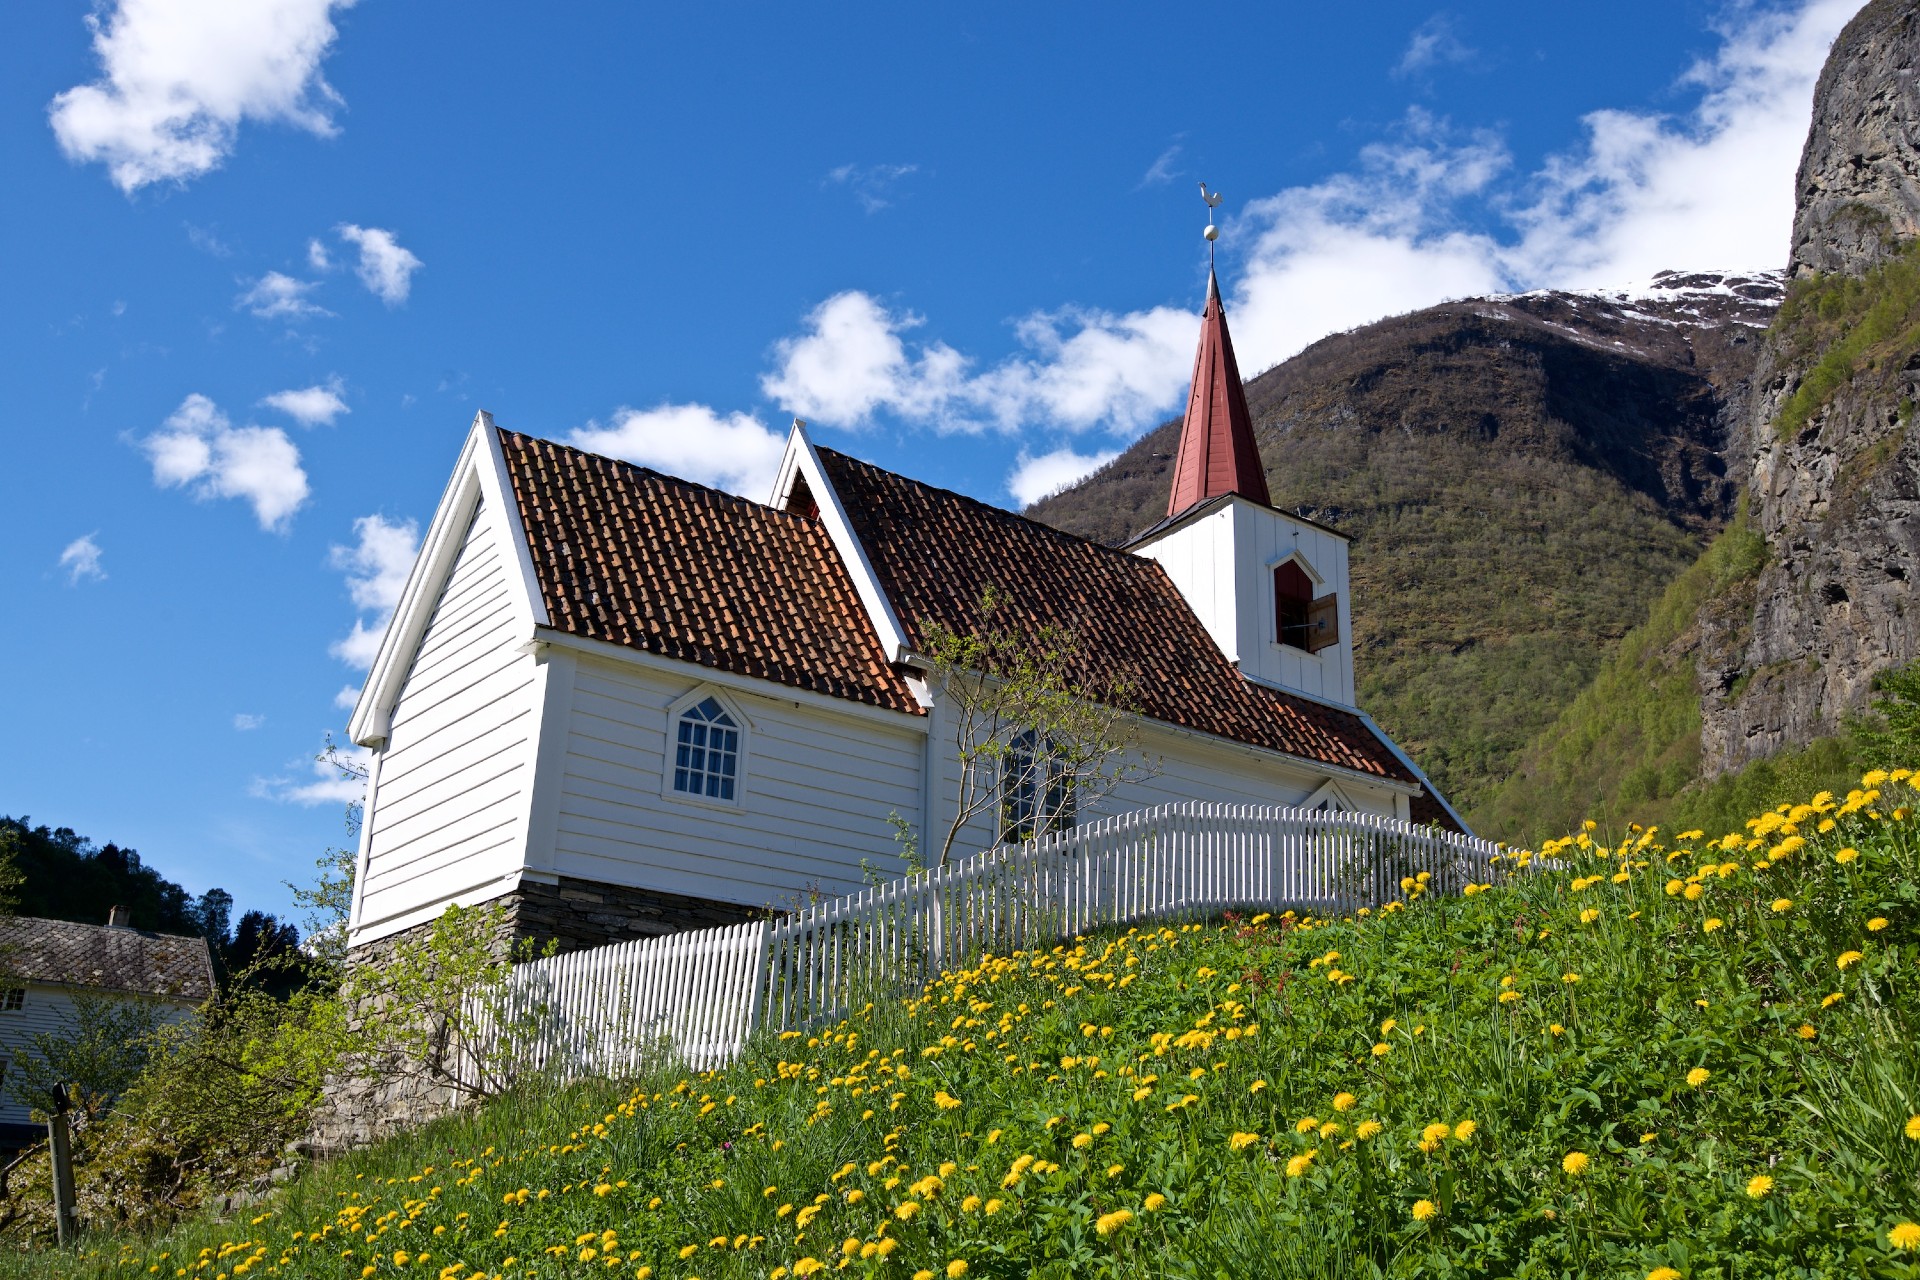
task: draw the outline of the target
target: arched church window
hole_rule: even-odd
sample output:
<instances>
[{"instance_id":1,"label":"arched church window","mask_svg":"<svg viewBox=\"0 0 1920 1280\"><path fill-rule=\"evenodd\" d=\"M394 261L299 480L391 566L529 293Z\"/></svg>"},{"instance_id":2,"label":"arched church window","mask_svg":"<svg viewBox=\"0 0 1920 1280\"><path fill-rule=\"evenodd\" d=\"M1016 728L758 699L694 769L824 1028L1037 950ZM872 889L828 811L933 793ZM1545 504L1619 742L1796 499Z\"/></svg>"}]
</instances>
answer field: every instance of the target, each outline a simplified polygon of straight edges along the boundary
<instances>
[{"instance_id":1,"label":"arched church window","mask_svg":"<svg viewBox=\"0 0 1920 1280\"><path fill-rule=\"evenodd\" d=\"M731 803L736 799L740 750L740 727L716 698L709 696L683 711L678 719L673 789L684 794Z\"/></svg>"}]
</instances>

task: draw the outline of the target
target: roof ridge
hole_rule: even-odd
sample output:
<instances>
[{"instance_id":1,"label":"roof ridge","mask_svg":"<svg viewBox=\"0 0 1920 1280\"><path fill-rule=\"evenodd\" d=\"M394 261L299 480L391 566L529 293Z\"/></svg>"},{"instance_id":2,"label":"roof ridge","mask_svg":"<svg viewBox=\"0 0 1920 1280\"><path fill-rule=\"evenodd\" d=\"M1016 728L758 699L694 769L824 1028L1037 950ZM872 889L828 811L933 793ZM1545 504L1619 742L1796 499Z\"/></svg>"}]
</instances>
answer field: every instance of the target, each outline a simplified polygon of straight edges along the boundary
<instances>
[{"instance_id":1,"label":"roof ridge","mask_svg":"<svg viewBox=\"0 0 1920 1280\"><path fill-rule=\"evenodd\" d=\"M711 485L667 472L609 454L599 453L546 437L532 435L496 425L503 438L514 437L532 444L542 445L579 456L608 462L632 474L658 480L690 490L713 495L724 500L795 521L809 527L824 527L824 522L818 517L790 511Z\"/></svg>"},{"instance_id":2,"label":"roof ridge","mask_svg":"<svg viewBox=\"0 0 1920 1280\"><path fill-rule=\"evenodd\" d=\"M996 518L1015 521L1060 540L1087 545L1099 551L1119 556L1132 563L1153 563L1145 558L1111 544L1098 541L986 502L961 492L936 485L898 472L894 472L852 455L817 444L816 451L895 478L929 491L957 499L981 510Z\"/></svg>"}]
</instances>

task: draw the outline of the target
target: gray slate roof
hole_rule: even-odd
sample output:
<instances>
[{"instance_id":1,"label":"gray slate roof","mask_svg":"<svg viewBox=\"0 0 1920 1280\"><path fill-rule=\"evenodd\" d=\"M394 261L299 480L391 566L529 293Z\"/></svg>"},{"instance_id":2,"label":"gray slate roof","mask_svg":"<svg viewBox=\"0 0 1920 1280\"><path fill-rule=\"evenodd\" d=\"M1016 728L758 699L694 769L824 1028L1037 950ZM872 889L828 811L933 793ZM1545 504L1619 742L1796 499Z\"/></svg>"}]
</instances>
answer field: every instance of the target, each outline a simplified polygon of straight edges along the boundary
<instances>
[{"instance_id":1,"label":"gray slate roof","mask_svg":"<svg viewBox=\"0 0 1920 1280\"><path fill-rule=\"evenodd\" d=\"M0 919L0 971L15 981L98 989L118 993L158 996L197 1004L211 996L216 986L206 939L31 917Z\"/></svg>"}]
</instances>

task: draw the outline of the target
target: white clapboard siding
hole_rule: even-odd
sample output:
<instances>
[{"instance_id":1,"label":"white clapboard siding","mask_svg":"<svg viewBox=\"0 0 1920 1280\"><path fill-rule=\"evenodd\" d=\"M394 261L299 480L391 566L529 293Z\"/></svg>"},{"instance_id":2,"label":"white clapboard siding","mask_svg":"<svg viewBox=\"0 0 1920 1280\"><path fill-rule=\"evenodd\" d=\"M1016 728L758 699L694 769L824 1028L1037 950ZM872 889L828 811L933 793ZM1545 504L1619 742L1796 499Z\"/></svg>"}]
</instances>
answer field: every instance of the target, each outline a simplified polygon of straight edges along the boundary
<instances>
[{"instance_id":1,"label":"white clapboard siding","mask_svg":"<svg viewBox=\"0 0 1920 1280\"><path fill-rule=\"evenodd\" d=\"M1456 893L1483 871L1497 844L1373 814L1334 813L1273 806L1182 802L1095 820L1063 833L984 852L959 863L828 900L779 918L628 943L522 964L512 971L504 1012L485 1010L483 1040L504 1020L522 1029L515 1067L552 1069L567 1075L622 1075L650 1062L678 1060L697 1070L729 1061L757 1028L793 1030L845 1015L882 996L911 993L936 976L995 954L1040 947L1101 927L1202 919L1231 910L1340 914L1400 898L1405 880L1427 875L1429 893Z\"/></svg>"},{"instance_id":2,"label":"white clapboard siding","mask_svg":"<svg viewBox=\"0 0 1920 1280\"><path fill-rule=\"evenodd\" d=\"M841 894L862 883L862 860L891 873L900 852L887 814L918 814L924 738L917 723L903 715L896 730L879 718L836 715L775 696L723 692L746 719L739 802L726 808L690 800L666 790L672 708L701 686L696 675L685 678L613 661L582 661L574 679L554 841L554 871L564 876L760 907L784 907L810 891Z\"/></svg>"},{"instance_id":3,"label":"white clapboard siding","mask_svg":"<svg viewBox=\"0 0 1920 1280\"><path fill-rule=\"evenodd\" d=\"M476 511L411 663L393 712L391 736L381 758L377 797L369 817L368 858L361 918L363 925L454 896L522 864L525 790L531 783L534 659L520 651L514 625L509 570L485 510Z\"/></svg>"}]
</instances>

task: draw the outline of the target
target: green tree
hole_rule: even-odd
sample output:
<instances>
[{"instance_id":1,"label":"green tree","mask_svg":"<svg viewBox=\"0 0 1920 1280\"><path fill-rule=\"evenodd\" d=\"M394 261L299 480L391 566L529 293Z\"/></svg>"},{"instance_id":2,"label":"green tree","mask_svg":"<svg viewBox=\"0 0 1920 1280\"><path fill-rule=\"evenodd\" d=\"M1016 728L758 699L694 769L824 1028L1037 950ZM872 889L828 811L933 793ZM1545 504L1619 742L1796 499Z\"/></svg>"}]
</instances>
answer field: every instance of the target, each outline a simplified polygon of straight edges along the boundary
<instances>
[{"instance_id":1,"label":"green tree","mask_svg":"<svg viewBox=\"0 0 1920 1280\"><path fill-rule=\"evenodd\" d=\"M1872 714L1858 718L1848 726L1862 754L1870 765L1890 767L1920 767L1920 663L1913 663L1877 674L1872 686L1877 695L1872 701Z\"/></svg>"},{"instance_id":2,"label":"green tree","mask_svg":"<svg viewBox=\"0 0 1920 1280\"><path fill-rule=\"evenodd\" d=\"M65 1085L73 1108L89 1121L96 1120L133 1085L148 1061L156 1031L169 1020L173 1010L154 1000L76 991L58 1029L33 1033L22 1042L6 1088L11 1095L43 1115L57 1110L56 1087Z\"/></svg>"}]
</instances>

